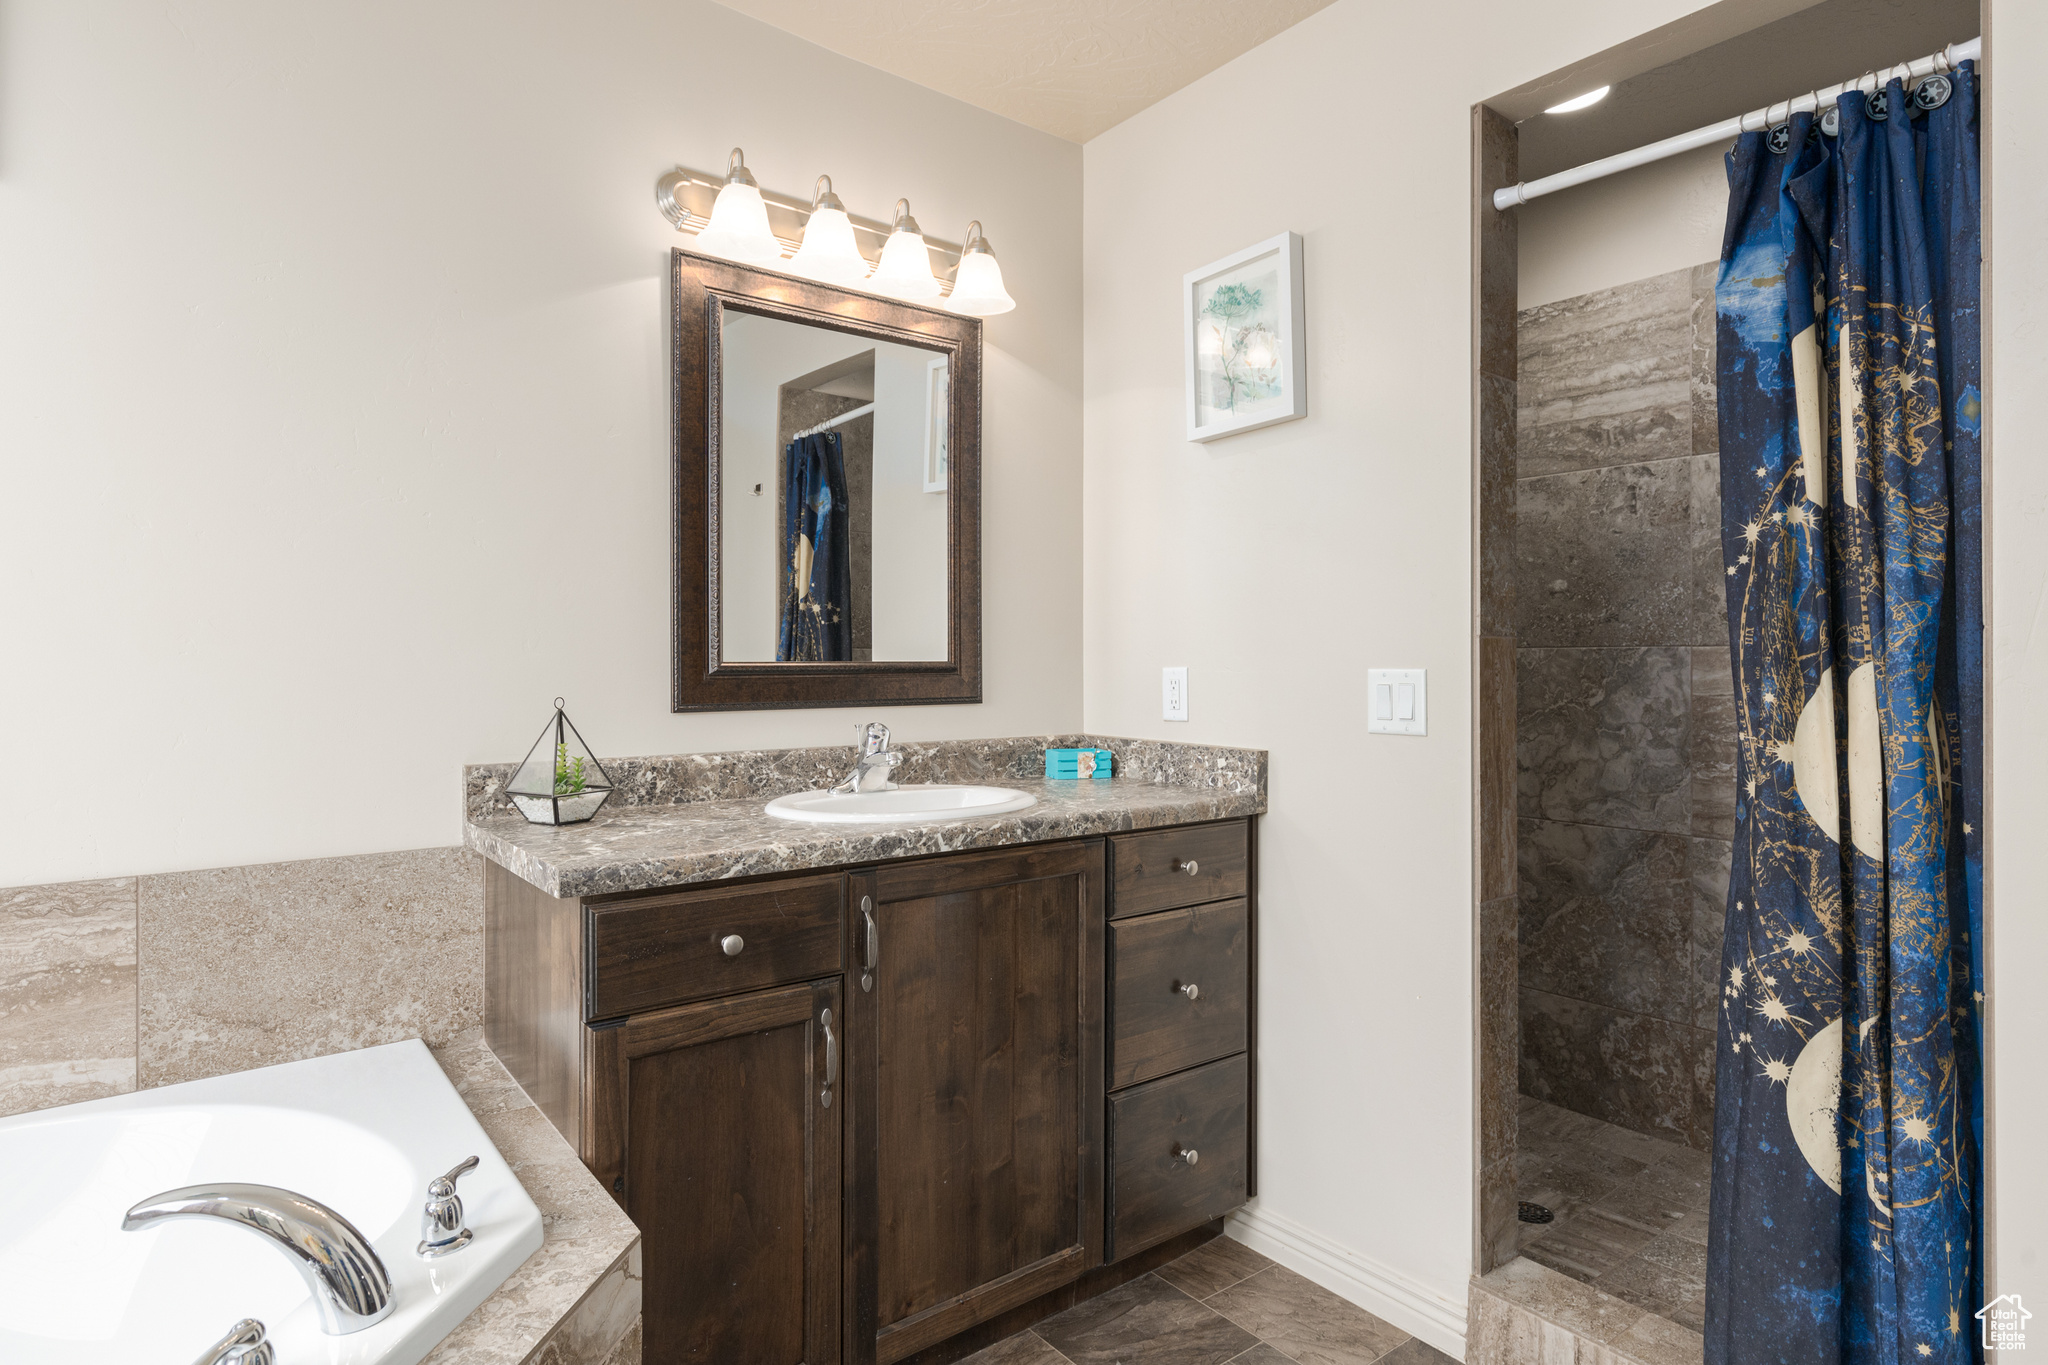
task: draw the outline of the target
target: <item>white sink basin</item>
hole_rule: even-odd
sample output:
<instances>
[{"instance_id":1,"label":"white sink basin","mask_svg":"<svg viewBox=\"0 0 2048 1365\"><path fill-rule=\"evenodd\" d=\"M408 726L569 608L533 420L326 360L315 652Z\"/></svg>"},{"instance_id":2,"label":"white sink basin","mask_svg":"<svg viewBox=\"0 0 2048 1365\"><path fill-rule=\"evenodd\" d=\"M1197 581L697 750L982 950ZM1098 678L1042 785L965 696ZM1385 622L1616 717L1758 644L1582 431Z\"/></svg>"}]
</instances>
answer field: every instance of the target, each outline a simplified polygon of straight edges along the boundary
<instances>
[{"instance_id":1,"label":"white sink basin","mask_svg":"<svg viewBox=\"0 0 2048 1365\"><path fill-rule=\"evenodd\" d=\"M852 793L816 790L777 797L765 806L767 815L786 820L831 824L859 824L987 816L1024 810L1036 803L1036 796L1014 789L974 785L929 784L900 786L887 790Z\"/></svg>"}]
</instances>

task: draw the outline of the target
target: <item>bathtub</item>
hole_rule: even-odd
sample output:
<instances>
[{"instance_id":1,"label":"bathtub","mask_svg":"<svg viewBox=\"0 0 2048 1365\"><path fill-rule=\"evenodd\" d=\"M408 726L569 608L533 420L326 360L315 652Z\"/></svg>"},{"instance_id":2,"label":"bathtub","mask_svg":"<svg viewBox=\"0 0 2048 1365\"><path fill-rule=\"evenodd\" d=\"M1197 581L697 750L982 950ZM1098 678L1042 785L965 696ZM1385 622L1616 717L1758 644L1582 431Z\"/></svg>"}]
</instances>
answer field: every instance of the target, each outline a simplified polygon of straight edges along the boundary
<instances>
[{"instance_id":1,"label":"bathtub","mask_svg":"<svg viewBox=\"0 0 2048 1365\"><path fill-rule=\"evenodd\" d=\"M17 1365L188 1365L243 1317L265 1322L280 1365L415 1365L543 1243L540 1213L423 1044L414 1040L0 1119L0 1361ZM121 1231L126 1209L165 1190L217 1180L274 1185L311 1197L340 1213L370 1239L393 1281L393 1311L381 1323L344 1336L324 1335L306 1284L287 1255L262 1236L215 1219L179 1219L134 1232ZM416 1255L428 1182L474 1153L482 1162L458 1184L474 1242L455 1254L427 1261Z\"/></svg>"}]
</instances>

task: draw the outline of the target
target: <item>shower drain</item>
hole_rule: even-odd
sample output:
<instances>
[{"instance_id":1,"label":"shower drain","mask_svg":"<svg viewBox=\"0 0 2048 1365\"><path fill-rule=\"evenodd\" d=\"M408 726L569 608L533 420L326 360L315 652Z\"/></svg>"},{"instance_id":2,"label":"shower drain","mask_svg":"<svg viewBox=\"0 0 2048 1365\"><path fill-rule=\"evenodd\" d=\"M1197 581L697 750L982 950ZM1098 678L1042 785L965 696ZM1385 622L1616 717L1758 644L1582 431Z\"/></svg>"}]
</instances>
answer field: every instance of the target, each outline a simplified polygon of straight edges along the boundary
<instances>
[{"instance_id":1,"label":"shower drain","mask_svg":"<svg viewBox=\"0 0 2048 1365\"><path fill-rule=\"evenodd\" d=\"M1549 1208L1537 1203L1526 1201L1518 1201L1518 1220L1524 1223L1537 1224L1548 1224L1554 1220L1554 1214Z\"/></svg>"}]
</instances>

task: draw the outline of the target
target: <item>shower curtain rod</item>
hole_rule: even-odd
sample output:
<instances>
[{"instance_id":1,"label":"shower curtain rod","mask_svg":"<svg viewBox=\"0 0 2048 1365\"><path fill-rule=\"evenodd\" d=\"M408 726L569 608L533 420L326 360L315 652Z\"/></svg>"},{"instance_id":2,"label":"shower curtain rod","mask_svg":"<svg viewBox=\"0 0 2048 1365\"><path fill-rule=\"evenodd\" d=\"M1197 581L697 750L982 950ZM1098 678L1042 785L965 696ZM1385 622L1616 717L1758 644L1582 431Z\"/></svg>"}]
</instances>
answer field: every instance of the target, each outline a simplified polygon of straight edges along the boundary
<instances>
[{"instance_id":1,"label":"shower curtain rod","mask_svg":"<svg viewBox=\"0 0 2048 1365\"><path fill-rule=\"evenodd\" d=\"M829 429L873 412L876 404L872 401L862 406L846 411L813 426L799 431L792 436L792 440L801 439L808 436L819 434Z\"/></svg>"},{"instance_id":2,"label":"shower curtain rod","mask_svg":"<svg viewBox=\"0 0 2048 1365\"><path fill-rule=\"evenodd\" d=\"M1955 69L1963 62L1981 57L1982 41L1980 37L1949 45L1940 52L1736 117L1699 129L1548 176L1496 190L1492 197L1493 206L1501 211L1527 202L1531 199L1735 137L1744 132L1760 130L1788 120L1794 112L1818 111L1834 105L1842 94L1857 89L1877 90L1893 79L1908 80Z\"/></svg>"}]
</instances>

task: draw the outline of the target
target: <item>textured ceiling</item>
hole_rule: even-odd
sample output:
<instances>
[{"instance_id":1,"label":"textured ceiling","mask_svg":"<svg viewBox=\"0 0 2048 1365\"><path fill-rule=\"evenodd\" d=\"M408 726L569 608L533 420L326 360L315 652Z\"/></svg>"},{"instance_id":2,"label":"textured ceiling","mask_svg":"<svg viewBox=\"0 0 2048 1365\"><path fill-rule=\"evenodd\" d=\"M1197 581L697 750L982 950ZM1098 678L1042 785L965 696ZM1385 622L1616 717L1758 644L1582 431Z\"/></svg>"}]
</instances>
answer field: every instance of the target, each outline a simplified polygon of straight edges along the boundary
<instances>
[{"instance_id":1,"label":"textured ceiling","mask_svg":"<svg viewBox=\"0 0 2048 1365\"><path fill-rule=\"evenodd\" d=\"M1332 0L721 0L726 6L836 52L1075 143L1086 141L1326 6Z\"/></svg>"}]
</instances>

